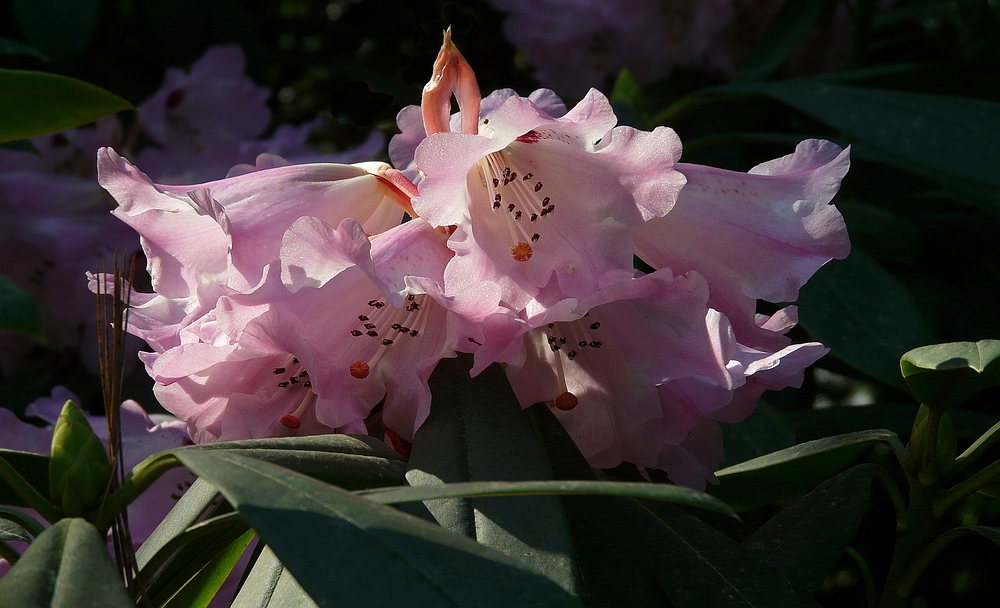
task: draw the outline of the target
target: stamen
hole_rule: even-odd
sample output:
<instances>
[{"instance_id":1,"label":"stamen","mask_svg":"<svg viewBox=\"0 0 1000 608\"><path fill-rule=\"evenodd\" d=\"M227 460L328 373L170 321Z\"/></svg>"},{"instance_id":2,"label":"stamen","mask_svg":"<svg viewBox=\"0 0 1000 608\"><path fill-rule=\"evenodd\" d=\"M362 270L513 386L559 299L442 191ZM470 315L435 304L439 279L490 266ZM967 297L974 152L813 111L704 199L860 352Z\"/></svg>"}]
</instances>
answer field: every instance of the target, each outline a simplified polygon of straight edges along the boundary
<instances>
[{"instance_id":1,"label":"stamen","mask_svg":"<svg viewBox=\"0 0 1000 608\"><path fill-rule=\"evenodd\" d=\"M521 241L511 247L511 255L514 260L521 262L526 262L532 257L533 251L531 247L528 243Z\"/></svg>"},{"instance_id":2,"label":"stamen","mask_svg":"<svg viewBox=\"0 0 1000 608\"><path fill-rule=\"evenodd\" d=\"M553 403L556 408L563 411L568 411L573 409L578 405L579 401L577 397L573 393L566 391L556 397Z\"/></svg>"},{"instance_id":3,"label":"stamen","mask_svg":"<svg viewBox=\"0 0 1000 608\"><path fill-rule=\"evenodd\" d=\"M367 362L362 360L357 360L350 367L350 373L352 377L359 379L364 379L370 374L370 368Z\"/></svg>"}]
</instances>

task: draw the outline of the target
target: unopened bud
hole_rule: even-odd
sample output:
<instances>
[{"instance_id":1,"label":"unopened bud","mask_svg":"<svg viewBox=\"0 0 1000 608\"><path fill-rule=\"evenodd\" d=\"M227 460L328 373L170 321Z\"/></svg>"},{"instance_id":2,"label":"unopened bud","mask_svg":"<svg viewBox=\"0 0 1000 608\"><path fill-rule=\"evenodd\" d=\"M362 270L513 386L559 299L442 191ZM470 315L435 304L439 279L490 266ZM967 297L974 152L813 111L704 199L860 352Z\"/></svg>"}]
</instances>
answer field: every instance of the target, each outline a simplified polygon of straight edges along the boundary
<instances>
[{"instance_id":1,"label":"unopened bud","mask_svg":"<svg viewBox=\"0 0 1000 608\"><path fill-rule=\"evenodd\" d=\"M452 42L450 28L444 32L444 41L435 62L431 79L423 89L421 104L422 114L426 135L450 131L451 98L453 94L457 99L461 114L462 133L471 134L478 134L478 126L481 98L474 71Z\"/></svg>"},{"instance_id":2,"label":"unopened bud","mask_svg":"<svg viewBox=\"0 0 1000 608\"><path fill-rule=\"evenodd\" d=\"M49 464L50 493L53 500L60 507L65 516L74 517L83 515L99 507L111 474L110 461L103 442L97 437L80 408L71 401L67 401L55 425Z\"/></svg>"}]
</instances>

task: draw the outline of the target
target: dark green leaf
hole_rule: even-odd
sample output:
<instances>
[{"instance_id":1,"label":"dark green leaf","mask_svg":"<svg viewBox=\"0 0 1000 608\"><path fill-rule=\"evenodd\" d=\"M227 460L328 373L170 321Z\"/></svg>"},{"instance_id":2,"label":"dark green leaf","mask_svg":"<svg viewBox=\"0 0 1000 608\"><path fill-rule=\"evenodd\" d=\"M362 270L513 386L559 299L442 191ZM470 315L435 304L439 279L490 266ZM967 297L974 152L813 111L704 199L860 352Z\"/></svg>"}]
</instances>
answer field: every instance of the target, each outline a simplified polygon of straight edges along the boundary
<instances>
[{"instance_id":1,"label":"dark green leaf","mask_svg":"<svg viewBox=\"0 0 1000 608\"><path fill-rule=\"evenodd\" d=\"M33 297L8 278L0 276L0 331L7 330L24 332L37 338L42 338L41 311ZM5 127L5 125L0 125L0 135ZM0 105L4 94L0 91ZM2 82L2 75L0 75L0 82Z\"/></svg>"},{"instance_id":2,"label":"dark green leaf","mask_svg":"<svg viewBox=\"0 0 1000 608\"><path fill-rule=\"evenodd\" d=\"M131 104L117 96L96 86L69 77L38 72L0 69L0 116L4 117L0 123L0 142L29 138L82 125L122 110L132 109Z\"/></svg>"},{"instance_id":3,"label":"dark green leaf","mask_svg":"<svg viewBox=\"0 0 1000 608\"><path fill-rule=\"evenodd\" d=\"M430 415L415 436L410 461L411 471L407 477L411 485L495 481L526 481L551 479L551 472L544 453L499 365L490 366L475 378L469 378L472 357L442 360L429 382L434 399ZM572 560L572 544L559 497L533 496L515 500L483 497L429 502L426 506L441 526L477 539L479 543L502 552L533 568L571 593L577 588L576 569Z\"/></svg>"},{"instance_id":4,"label":"dark green leaf","mask_svg":"<svg viewBox=\"0 0 1000 608\"><path fill-rule=\"evenodd\" d=\"M49 496L48 473L48 467L49 457L37 454L0 449L0 455L12 466L43 496ZM0 478L0 504L20 507L27 506L23 499L10 488L4 481Z\"/></svg>"},{"instance_id":5,"label":"dark green leaf","mask_svg":"<svg viewBox=\"0 0 1000 608\"><path fill-rule=\"evenodd\" d=\"M785 422L781 414L761 401L749 418L738 424L722 424L725 452L725 460L721 467L726 467L794 445L795 441L795 434Z\"/></svg>"},{"instance_id":6,"label":"dark green leaf","mask_svg":"<svg viewBox=\"0 0 1000 608\"><path fill-rule=\"evenodd\" d=\"M858 369L892 386L903 388L904 384L898 370L898 358L907 350L931 340L931 334L910 294L893 276L856 247L846 260L832 262L823 267L800 292L799 307L801 324L814 338L830 348L836 356Z\"/></svg>"},{"instance_id":7,"label":"dark green leaf","mask_svg":"<svg viewBox=\"0 0 1000 608\"><path fill-rule=\"evenodd\" d=\"M255 563L251 571L230 608L311 608L317 606L281 563L270 549L265 547Z\"/></svg>"},{"instance_id":8,"label":"dark green leaf","mask_svg":"<svg viewBox=\"0 0 1000 608\"><path fill-rule=\"evenodd\" d=\"M710 489L710 493L726 501L737 511L750 510L801 493L836 474L858 458L872 446L878 443L888 443L902 456L903 448L895 434L886 430L870 430L816 440L798 445L718 471L716 475L720 481L720 485Z\"/></svg>"},{"instance_id":9,"label":"dark green leaf","mask_svg":"<svg viewBox=\"0 0 1000 608\"><path fill-rule=\"evenodd\" d=\"M572 531L588 605L603 608L662 606L789 606L814 605L792 593L789 583L769 566L757 560L726 536L662 503L643 503L630 499L599 496L565 496L563 500ZM593 472L557 419L544 405L536 405L528 410L537 431L543 439L556 477L562 479L593 479Z\"/></svg>"},{"instance_id":10,"label":"dark green leaf","mask_svg":"<svg viewBox=\"0 0 1000 608\"><path fill-rule=\"evenodd\" d=\"M164 608L206 608L221 588L251 541L254 537L254 530L249 530L233 542L214 558L164 604Z\"/></svg>"},{"instance_id":11,"label":"dark green leaf","mask_svg":"<svg viewBox=\"0 0 1000 608\"><path fill-rule=\"evenodd\" d=\"M20 525L6 518L0 517L0 541L17 541L31 543L31 537L25 529Z\"/></svg>"},{"instance_id":12,"label":"dark green leaf","mask_svg":"<svg viewBox=\"0 0 1000 608\"><path fill-rule=\"evenodd\" d=\"M821 16L828 8L831 3L818 1L804 2L797 0L786 0L775 15L763 34L759 37L760 41L750 54L738 67L733 77L733 81L753 81L765 79L779 69L786 59L807 37Z\"/></svg>"},{"instance_id":13,"label":"dark green leaf","mask_svg":"<svg viewBox=\"0 0 1000 608\"><path fill-rule=\"evenodd\" d=\"M912 403L885 403L862 406L837 406L819 410L804 410L783 412L784 419L795 431L796 439L799 443L829 436L877 428L888 429L907 441L918 407ZM998 416L984 413L964 410L953 410L952 415L956 437L962 442L973 442L998 421Z\"/></svg>"},{"instance_id":14,"label":"dark green leaf","mask_svg":"<svg viewBox=\"0 0 1000 608\"><path fill-rule=\"evenodd\" d=\"M152 557L159 551L171 540L196 523L209 508L219 495L217 490L203 479L198 479L181 497L167 515L156 528L147 538L136 552L137 562L140 568L145 567Z\"/></svg>"},{"instance_id":15,"label":"dark green leaf","mask_svg":"<svg viewBox=\"0 0 1000 608\"><path fill-rule=\"evenodd\" d=\"M519 564L464 537L295 472L276 465L220 450L177 450L177 457L196 474L207 479L235 506L319 606L397 606L402 599L414 606L579 606L576 600L549 580L525 569Z\"/></svg>"},{"instance_id":16,"label":"dark green leaf","mask_svg":"<svg viewBox=\"0 0 1000 608\"><path fill-rule=\"evenodd\" d=\"M105 541L94 527L83 519L67 518L60 521L38 536L13 567L0 581L0 596L6 606L42 606L56 608L126 608L134 606L110 557Z\"/></svg>"},{"instance_id":17,"label":"dark green leaf","mask_svg":"<svg viewBox=\"0 0 1000 608\"><path fill-rule=\"evenodd\" d=\"M63 61L77 56L85 50L89 42L100 11L101 0L13 0L14 12L21 30L34 45L57 61Z\"/></svg>"},{"instance_id":18,"label":"dark green leaf","mask_svg":"<svg viewBox=\"0 0 1000 608\"><path fill-rule=\"evenodd\" d=\"M0 37L0 56L28 56L33 57L42 61L49 61L48 57L43 53L37 49L29 45L4 37Z\"/></svg>"},{"instance_id":19,"label":"dark green leaf","mask_svg":"<svg viewBox=\"0 0 1000 608\"><path fill-rule=\"evenodd\" d=\"M736 517L735 513L724 503L706 494L689 488L672 485L634 482L590 481L524 481L520 482L472 482L427 486L387 488L357 492L359 496L384 504L466 497L485 496L582 495L616 496L659 501L703 509Z\"/></svg>"},{"instance_id":20,"label":"dark green leaf","mask_svg":"<svg viewBox=\"0 0 1000 608\"><path fill-rule=\"evenodd\" d=\"M769 520L742 544L744 549L771 565L785 576L799 593L806 597L813 596L847 547L867 509L872 478L871 465L862 465L844 472L828 480Z\"/></svg>"},{"instance_id":21,"label":"dark green leaf","mask_svg":"<svg viewBox=\"0 0 1000 608\"><path fill-rule=\"evenodd\" d=\"M984 340L977 342L959 342L926 346L914 349L904 354L900 361L901 372L912 393L924 404L945 407L957 405L967 400L983 389L1000 385L1000 340Z\"/></svg>"},{"instance_id":22,"label":"dark green leaf","mask_svg":"<svg viewBox=\"0 0 1000 608\"><path fill-rule=\"evenodd\" d=\"M942 181L945 185L958 184L989 193L991 210L1000 211L1000 196L995 195L1000 185L1000 149L995 145L1000 139L1000 104L982 100L838 85L814 80L797 80L785 82L741 84L716 90L731 93L754 93L767 95L839 130L847 139L864 144L896 165L933 181Z\"/></svg>"},{"instance_id":23,"label":"dark green leaf","mask_svg":"<svg viewBox=\"0 0 1000 608\"><path fill-rule=\"evenodd\" d=\"M27 512L23 510L5 507L0 507L0 520L10 521L15 524L26 532L32 537L36 537L44 531L45 526L34 517Z\"/></svg>"}]
</instances>

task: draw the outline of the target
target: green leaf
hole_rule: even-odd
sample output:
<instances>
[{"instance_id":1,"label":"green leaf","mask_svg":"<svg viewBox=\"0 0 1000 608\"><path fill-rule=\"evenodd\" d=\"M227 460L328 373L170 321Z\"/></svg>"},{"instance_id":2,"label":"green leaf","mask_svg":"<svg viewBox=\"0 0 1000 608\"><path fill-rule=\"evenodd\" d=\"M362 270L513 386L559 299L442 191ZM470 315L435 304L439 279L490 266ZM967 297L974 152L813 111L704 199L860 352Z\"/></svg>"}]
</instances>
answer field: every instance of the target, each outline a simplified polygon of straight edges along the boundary
<instances>
[{"instance_id":1,"label":"green leaf","mask_svg":"<svg viewBox=\"0 0 1000 608\"><path fill-rule=\"evenodd\" d=\"M18 541L27 543L31 543L31 537L28 533L22 526L15 522L0 516L0 541Z\"/></svg>"},{"instance_id":2,"label":"green leaf","mask_svg":"<svg viewBox=\"0 0 1000 608\"><path fill-rule=\"evenodd\" d=\"M17 509L4 507L0 507L0 519L7 521L12 522L29 534L31 537L36 537L44 531L45 526L27 512Z\"/></svg>"},{"instance_id":3,"label":"green leaf","mask_svg":"<svg viewBox=\"0 0 1000 608\"><path fill-rule=\"evenodd\" d=\"M559 587L503 555L456 534L277 465L220 450L176 450L177 457L195 473L211 482L241 513L319 606L396 606L402 597L413 606L578 606L578 601Z\"/></svg>"},{"instance_id":4,"label":"green leaf","mask_svg":"<svg viewBox=\"0 0 1000 608\"><path fill-rule=\"evenodd\" d=\"M218 491L203 479L197 479L193 485L185 492L157 527L147 538L139 548L136 553L137 562L140 568L144 568L153 556L172 540L200 520L202 516L209 508L218 496Z\"/></svg>"},{"instance_id":5,"label":"green leaf","mask_svg":"<svg viewBox=\"0 0 1000 608\"><path fill-rule=\"evenodd\" d=\"M815 594L850 542L867 509L872 478L872 465L862 465L848 470L828 480L769 520L742 544L743 548L769 564L783 574L800 594L809 598Z\"/></svg>"},{"instance_id":6,"label":"green leaf","mask_svg":"<svg viewBox=\"0 0 1000 608\"><path fill-rule=\"evenodd\" d=\"M43 333L40 307L31 295L8 278L0 276L0 331L7 330L23 332L39 339L43 339ZM0 105L4 94L0 91ZM5 127L0 124L0 135Z\"/></svg>"},{"instance_id":7,"label":"green leaf","mask_svg":"<svg viewBox=\"0 0 1000 608\"><path fill-rule=\"evenodd\" d=\"M778 70L788 57L807 37L823 13L827 11L831 3L818 1L804 2L797 0L786 0L775 15L759 39L760 41L750 54L738 67L733 76L734 82L763 80Z\"/></svg>"},{"instance_id":8,"label":"green leaf","mask_svg":"<svg viewBox=\"0 0 1000 608\"><path fill-rule=\"evenodd\" d=\"M0 37L0 56L26 56L33 57L39 60L47 62L49 61L48 57L43 53L37 49L27 44L11 39L4 37Z\"/></svg>"},{"instance_id":9,"label":"green leaf","mask_svg":"<svg viewBox=\"0 0 1000 608\"><path fill-rule=\"evenodd\" d=\"M765 403L761 401L747 419L737 424L721 424L725 449L725 460L721 467L726 467L794 445L795 441L795 434L785 422L781 414Z\"/></svg>"},{"instance_id":10,"label":"green leaf","mask_svg":"<svg viewBox=\"0 0 1000 608\"><path fill-rule=\"evenodd\" d=\"M37 72L0 69L0 130L0 143L33 137L86 124L116 112L133 108L128 102L105 90L82 81L60 75Z\"/></svg>"},{"instance_id":11,"label":"green leaf","mask_svg":"<svg viewBox=\"0 0 1000 608\"><path fill-rule=\"evenodd\" d=\"M642 503L633 499L599 496L564 496L563 501L572 532L588 605L597 608L618 608L622 606L665 606L667 596L672 605L681 607L726 606L791 606L814 605L794 594L786 580L772 568L756 559L728 537L663 503ZM547 450L556 477L560 479L593 479L593 471L554 415L543 404L529 408L528 413Z\"/></svg>"},{"instance_id":12,"label":"green leaf","mask_svg":"<svg viewBox=\"0 0 1000 608\"><path fill-rule=\"evenodd\" d=\"M802 410L783 412L784 419L795 431L796 439L799 443L829 436L878 428L891 430L903 439L907 439L919 407L913 403L882 403L864 406L836 406L820 410ZM956 437L963 442L973 442L998 422L998 416L969 410L955 410L951 412Z\"/></svg>"},{"instance_id":13,"label":"green leaf","mask_svg":"<svg viewBox=\"0 0 1000 608\"><path fill-rule=\"evenodd\" d=\"M530 481L551 479L551 472L542 449L499 365L490 366L475 378L470 378L471 356L442 360L430 380L433 402L430 415L415 435L409 466L415 469L406 476L411 485L431 485L495 481ZM426 507L441 526L466 535L517 560L554 581L569 592L576 593L576 569L572 559L572 545L560 499L552 496L533 496L515 500L488 497L456 498L426 503Z\"/></svg>"},{"instance_id":14,"label":"green leaf","mask_svg":"<svg viewBox=\"0 0 1000 608\"><path fill-rule=\"evenodd\" d=\"M397 486L406 484L405 474L408 467L404 459L384 444L370 437L339 434L317 436L248 440L204 444L183 448L187 450L223 450L286 467L349 490L357 490L388 486Z\"/></svg>"},{"instance_id":15,"label":"green leaf","mask_svg":"<svg viewBox=\"0 0 1000 608\"><path fill-rule=\"evenodd\" d=\"M931 334L910 294L893 276L856 247L847 259L827 264L802 288L798 302L801 324L813 338L831 348L835 355L854 367L889 385L904 388L898 369L898 358L907 350L931 340Z\"/></svg>"},{"instance_id":16,"label":"green leaf","mask_svg":"<svg viewBox=\"0 0 1000 608\"><path fill-rule=\"evenodd\" d=\"M625 497L658 501L698 508L736 517L735 512L724 503L707 494L689 488L673 485L638 482L586 481L524 481L520 482L472 482L427 486L388 488L355 492L360 496L382 504L481 496L494 496L581 495L596 495Z\"/></svg>"},{"instance_id":17,"label":"green leaf","mask_svg":"<svg viewBox=\"0 0 1000 608\"><path fill-rule=\"evenodd\" d=\"M951 407L964 402L985 388L1000 386L1000 340L985 340L977 342L959 342L924 346L905 353L900 360L900 369L911 391L919 401L931 406Z\"/></svg>"},{"instance_id":18,"label":"green leaf","mask_svg":"<svg viewBox=\"0 0 1000 608\"><path fill-rule=\"evenodd\" d=\"M268 547L264 547L247 578L233 602L231 608L311 608L317 606Z\"/></svg>"},{"instance_id":19,"label":"green leaf","mask_svg":"<svg viewBox=\"0 0 1000 608\"><path fill-rule=\"evenodd\" d=\"M989 209L1000 212L1000 196L995 195L1000 186L1000 149L995 145L1000 139L1000 104L982 100L839 85L817 80L794 80L785 82L739 84L711 90L716 93L742 94L749 93L767 95L837 129L849 140L862 143L894 164L924 178L950 185L958 184L989 193Z\"/></svg>"},{"instance_id":20,"label":"green leaf","mask_svg":"<svg viewBox=\"0 0 1000 608\"><path fill-rule=\"evenodd\" d=\"M100 12L101 0L13 0L14 12L21 30L34 45L56 60L63 61L77 56L85 50L89 43Z\"/></svg>"},{"instance_id":21,"label":"green leaf","mask_svg":"<svg viewBox=\"0 0 1000 608\"><path fill-rule=\"evenodd\" d=\"M8 450L0 448L0 456L8 462L34 488L44 497L50 496L48 480L49 457L44 455ZM0 505L6 505L20 507L28 506L22 498L8 485L0 477Z\"/></svg>"},{"instance_id":22,"label":"green leaf","mask_svg":"<svg viewBox=\"0 0 1000 608\"><path fill-rule=\"evenodd\" d=\"M870 430L816 440L791 447L716 472L720 485L710 489L710 493L727 502L738 512L749 510L801 493L836 474L853 462L876 443L889 443L900 458L904 450L895 433L885 430Z\"/></svg>"},{"instance_id":23,"label":"green leaf","mask_svg":"<svg viewBox=\"0 0 1000 608\"><path fill-rule=\"evenodd\" d=\"M0 581L0 597L7 606L43 606L57 608L74 608L88 606L107 608L125 608L134 607L107 550L106 542L92 525L82 519L68 518L60 521L37 537L13 567Z\"/></svg>"},{"instance_id":24,"label":"green leaf","mask_svg":"<svg viewBox=\"0 0 1000 608\"><path fill-rule=\"evenodd\" d=\"M164 608L206 608L221 588L251 541L255 535L254 530L249 530L233 542L214 558L164 604Z\"/></svg>"}]
</instances>

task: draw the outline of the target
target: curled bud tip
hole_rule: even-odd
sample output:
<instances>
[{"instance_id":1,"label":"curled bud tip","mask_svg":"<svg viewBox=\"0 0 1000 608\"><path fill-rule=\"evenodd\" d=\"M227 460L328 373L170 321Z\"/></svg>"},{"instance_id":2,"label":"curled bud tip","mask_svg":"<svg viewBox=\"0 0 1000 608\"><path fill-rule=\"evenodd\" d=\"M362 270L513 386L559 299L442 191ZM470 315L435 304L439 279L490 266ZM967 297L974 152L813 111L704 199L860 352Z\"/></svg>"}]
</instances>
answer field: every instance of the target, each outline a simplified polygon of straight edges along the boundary
<instances>
[{"instance_id":1,"label":"curled bud tip","mask_svg":"<svg viewBox=\"0 0 1000 608\"><path fill-rule=\"evenodd\" d=\"M521 262L527 261L532 257L533 251L531 246L525 242L519 242L512 246L510 252L514 260Z\"/></svg>"},{"instance_id":2,"label":"curled bud tip","mask_svg":"<svg viewBox=\"0 0 1000 608\"><path fill-rule=\"evenodd\" d=\"M574 409L579 403L578 398L572 393L567 391L558 395L554 401L554 405L558 410L567 411Z\"/></svg>"},{"instance_id":3,"label":"curled bud tip","mask_svg":"<svg viewBox=\"0 0 1000 608\"><path fill-rule=\"evenodd\" d=\"M451 98L453 93L457 100L461 113L462 133L477 134L481 99L478 84L473 70L452 42L450 28L444 32L444 41L435 62L431 79L424 88L421 103L421 108L426 134L429 136L437 133L450 131Z\"/></svg>"},{"instance_id":4,"label":"curled bud tip","mask_svg":"<svg viewBox=\"0 0 1000 608\"><path fill-rule=\"evenodd\" d=\"M350 373L352 377L359 379L364 379L370 374L370 368L367 362L362 360L359 360L350 365Z\"/></svg>"},{"instance_id":5,"label":"curled bud tip","mask_svg":"<svg viewBox=\"0 0 1000 608\"><path fill-rule=\"evenodd\" d=\"M297 429L301 427L301 422L296 416L289 414L285 414L280 419L280 423L287 428L292 429Z\"/></svg>"}]
</instances>

